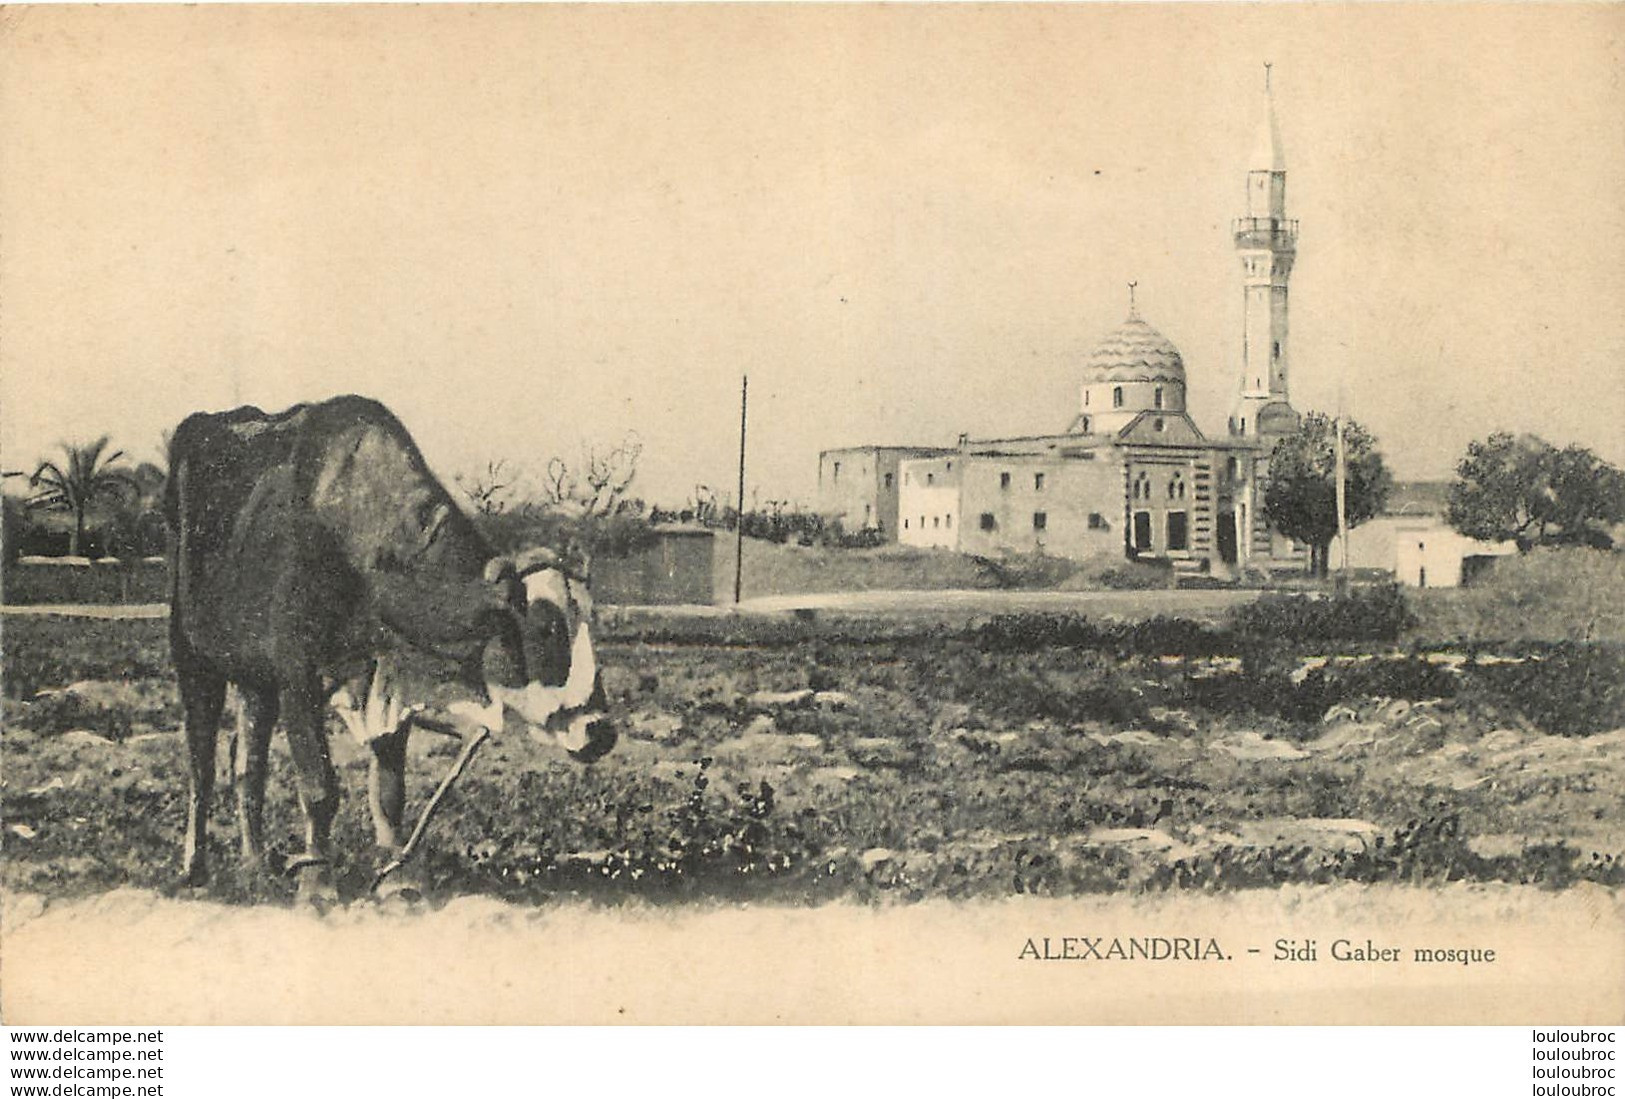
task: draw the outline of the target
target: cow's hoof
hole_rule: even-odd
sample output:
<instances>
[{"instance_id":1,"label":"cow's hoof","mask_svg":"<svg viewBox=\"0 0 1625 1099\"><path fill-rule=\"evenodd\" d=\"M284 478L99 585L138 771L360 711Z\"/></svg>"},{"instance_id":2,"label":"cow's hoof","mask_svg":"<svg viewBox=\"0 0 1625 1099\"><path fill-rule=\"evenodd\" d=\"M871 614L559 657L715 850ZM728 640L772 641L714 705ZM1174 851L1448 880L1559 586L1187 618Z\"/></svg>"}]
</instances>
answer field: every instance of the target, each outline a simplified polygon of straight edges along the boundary
<instances>
[{"instance_id":1,"label":"cow's hoof","mask_svg":"<svg viewBox=\"0 0 1625 1099\"><path fill-rule=\"evenodd\" d=\"M419 904L424 900L427 886L416 863L397 864L392 856L381 859L381 869L374 882L373 894L380 901L408 905ZM385 849L383 853L387 856L392 854Z\"/></svg>"},{"instance_id":2,"label":"cow's hoof","mask_svg":"<svg viewBox=\"0 0 1625 1099\"><path fill-rule=\"evenodd\" d=\"M422 909L425 899L421 888L414 883L408 882L392 883L387 881L380 884L374 895L377 902L383 910L403 913Z\"/></svg>"},{"instance_id":3,"label":"cow's hoof","mask_svg":"<svg viewBox=\"0 0 1625 1099\"><path fill-rule=\"evenodd\" d=\"M287 899L290 881L280 862L267 856L259 859L243 859L234 867L232 875L232 886L238 895L249 902L254 903Z\"/></svg>"},{"instance_id":4,"label":"cow's hoof","mask_svg":"<svg viewBox=\"0 0 1625 1099\"><path fill-rule=\"evenodd\" d=\"M339 896L329 864L317 861L303 861L296 859L297 866L292 869L297 879L297 900L300 905L312 908L321 915L339 904Z\"/></svg>"}]
</instances>

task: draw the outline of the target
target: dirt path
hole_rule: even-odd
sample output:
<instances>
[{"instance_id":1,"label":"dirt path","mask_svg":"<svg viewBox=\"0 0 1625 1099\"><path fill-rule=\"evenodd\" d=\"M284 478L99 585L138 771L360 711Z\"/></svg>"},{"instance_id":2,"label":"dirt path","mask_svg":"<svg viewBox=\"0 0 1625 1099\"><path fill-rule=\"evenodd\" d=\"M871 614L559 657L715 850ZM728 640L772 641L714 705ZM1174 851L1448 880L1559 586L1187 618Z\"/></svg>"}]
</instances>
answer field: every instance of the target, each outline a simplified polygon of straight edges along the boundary
<instances>
[{"instance_id":1,"label":"dirt path","mask_svg":"<svg viewBox=\"0 0 1625 1099\"><path fill-rule=\"evenodd\" d=\"M8 896L1 972L6 1024L169 1022L173 1024L502 1023L1119 1023L1238 1023L1619 1024L1625 1017L1625 896L1586 885L1555 893L1511 885L1439 888L1332 886L1210 895L1165 894L1126 898L1041 899L900 906L592 908L572 903L526 909L468 896L433 911L400 911L363 903L322 917L276 908L232 908L126 890L69 903ZM1106 953L1118 941L1177 944L1203 959L1061 960L1088 939ZM1494 959L1467 964L1417 961L1417 948L1494 950ZM1401 962L1334 961L1342 953L1372 945L1401 950ZM1282 940L1317 943L1315 962L1274 960Z\"/></svg>"},{"instance_id":2,"label":"dirt path","mask_svg":"<svg viewBox=\"0 0 1625 1099\"><path fill-rule=\"evenodd\" d=\"M1142 617L1157 614L1204 614L1220 612L1255 600L1261 592L1253 590L1220 590L1079 591L1075 592L991 590L879 591L816 593L750 598L738 605L741 611L767 613L801 610L820 610L870 614L961 614L1084 611L1096 614Z\"/></svg>"},{"instance_id":3,"label":"dirt path","mask_svg":"<svg viewBox=\"0 0 1625 1099\"><path fill-rule=\"evenodd\" d=\"M808 610L895 616L937 615L958 616L993 613L1086 611L1094 614L1138 617L1159 614L1215 614L1257 599L1258 590L1208 590L1090 591L1073 592L977 590L828 592L748 598L737 605L622 606L619 611L687 617L717 617L734 613L777 614ZM102 619L161 619L168 616L167 603L143 604L49 604L0 606L0 615L80 617Z\"/></svg>"},{"instance_id":4,"label":"dirt path","mask_svg":"<svg viewBox=\"0 0 1625 1099\"><path fill-rule=\"evenodd\" d=\"M33 616L59 616L117 620L140 619L162 619L168 616L169 609L166 603L145 604L49 604L0 606L0 615Z\"/></svg>"}]
</instances>

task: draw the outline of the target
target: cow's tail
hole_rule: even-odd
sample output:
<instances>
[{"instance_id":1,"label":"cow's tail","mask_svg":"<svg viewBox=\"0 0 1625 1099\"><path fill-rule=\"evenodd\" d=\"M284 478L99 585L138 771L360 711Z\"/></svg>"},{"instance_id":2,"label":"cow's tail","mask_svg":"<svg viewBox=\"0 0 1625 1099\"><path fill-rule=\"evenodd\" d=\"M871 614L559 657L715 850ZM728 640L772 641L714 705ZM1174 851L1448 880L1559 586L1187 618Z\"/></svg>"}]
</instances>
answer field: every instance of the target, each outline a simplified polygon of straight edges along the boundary
<instances>
[{"instance_id":1,"label":"cow's tail","mask_svg":"<svg viewBox=\"0 0 1625 1099\"><path fill-rule=\"evenodd\" d=\"M172 635L179 635L190 577L193 572L194 534L190 529L198 518L193 512L198 503L188 499L187 482L197 474L192 467L197 457L210 445L211 419L204 414L194 414L182 422L170 436L167 459L168 473L164 487L163 510L167 531L167 539Z\"/></svg>"}]
</instances>

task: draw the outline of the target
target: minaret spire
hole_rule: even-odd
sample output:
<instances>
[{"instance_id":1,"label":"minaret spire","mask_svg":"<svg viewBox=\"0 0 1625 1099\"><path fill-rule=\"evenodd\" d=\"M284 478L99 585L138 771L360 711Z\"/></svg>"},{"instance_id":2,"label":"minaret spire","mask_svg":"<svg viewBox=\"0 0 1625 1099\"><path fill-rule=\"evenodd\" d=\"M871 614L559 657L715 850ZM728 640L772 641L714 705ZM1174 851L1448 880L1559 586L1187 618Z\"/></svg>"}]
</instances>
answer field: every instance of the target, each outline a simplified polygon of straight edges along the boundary
<instances>
[{"instance_id":1,"label":"minaret spire","mask_svg":"<svg viewBox=\"0 0 1625 1099\"><path fill-rule=\"evenodd\" d=\"M1264 62L1264 103L1258 138L1247 167L1245 214L1234 223L1234 241L1243 269L1244 308L1240 393L1231 431L1244 437L1294 430L1298 417L1290 406L1288 394L1288 282L1295 258L1297 223L1286 217L1286 165L1273 100L1271 62Z\"/></svg>"},{"instance_id":2,"label":"minaret spire","mask_svg":"<svg viewBox=\"0 0 1625 1099\"><path fill-rule=\"evenodd\" d=\"M1129 319L1138 319L1135 295L1135 291L1137 286L1137 281L1128 281L1129 297Z\"/></svg>"}]
</instances>

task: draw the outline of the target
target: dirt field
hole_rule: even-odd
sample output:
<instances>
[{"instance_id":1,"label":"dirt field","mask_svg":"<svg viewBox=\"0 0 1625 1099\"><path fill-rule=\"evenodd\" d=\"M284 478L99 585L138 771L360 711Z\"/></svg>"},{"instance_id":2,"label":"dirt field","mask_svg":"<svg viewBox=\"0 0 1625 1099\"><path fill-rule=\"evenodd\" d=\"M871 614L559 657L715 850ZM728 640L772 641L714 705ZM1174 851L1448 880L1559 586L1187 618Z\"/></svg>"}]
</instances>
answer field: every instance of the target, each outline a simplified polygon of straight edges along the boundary
<instances>
[{"instance_id":1,"label":"dirt field","mask_svg":"<svg viewBox=\"0 0 1625 1099\"><path fill-rule=\"evenodd\" d=\"M1229 636L1162 619L1129 633L1077 635L1078 620L1037 618L967 629L824 620L695 621L625 627L600 645L608 690L622 719L623 741L609 758L584 769L521 737L485 749L435 824L419 871L434 896L481 894L530 903L574 895L612 904L631 899L720 899L804 903L1270 887L1286 883L1466 881L1618 885L1625 877L1625 738L1618 691L1595 688L1620 659L1612 649L1498 654L1397 651L1383 644L1273 647L1228 655ZM160 622L32 618L7 621L4 886L22 892L67 897L118 887L168 888L180 843L185 759ZM350 895L363 895L371 866L360 751L334 735L347 798L336 830ZM277 900L279 884L232 877L232 793L219 791L212 896L231 902ZM271 836L287 850L296 832L295 806L280 743L273 763ZM413 803L426 799L456 745L425 735L414 740Z\"/></svg>"}]
</instances>

